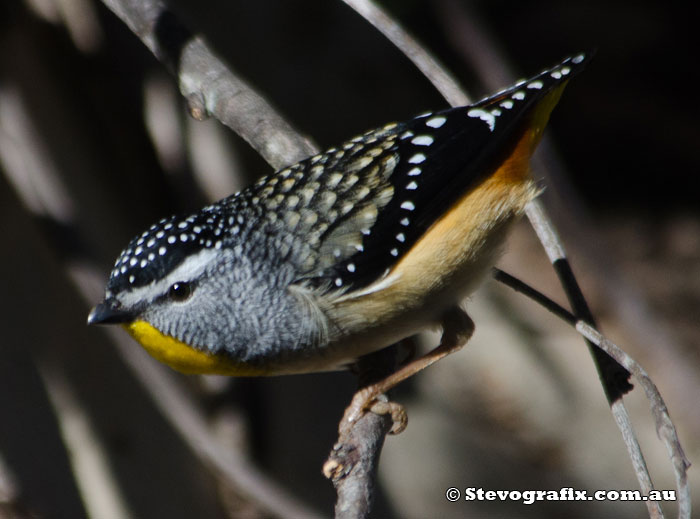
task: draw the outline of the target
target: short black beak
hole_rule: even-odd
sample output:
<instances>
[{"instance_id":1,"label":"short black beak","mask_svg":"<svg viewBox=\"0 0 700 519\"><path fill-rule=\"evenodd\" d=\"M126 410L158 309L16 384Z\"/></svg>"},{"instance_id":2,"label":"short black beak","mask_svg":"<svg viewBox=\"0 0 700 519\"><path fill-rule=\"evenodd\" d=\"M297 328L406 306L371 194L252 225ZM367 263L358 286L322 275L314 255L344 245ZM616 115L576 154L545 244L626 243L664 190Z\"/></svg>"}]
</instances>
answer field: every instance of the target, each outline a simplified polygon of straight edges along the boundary
<instances>
[{"instance_id":1,"label":"short black beak","mask_svg":"<svg viewBox=\"0 0 700 519\"><path fill-rule=\"evenodd\" d=\"M132 322L135 317L132 312L118 309L106 301L95 306L91 311L88 317L87 322L88 325L99 324L112 324Z\"/></svg>"}]
</instances>

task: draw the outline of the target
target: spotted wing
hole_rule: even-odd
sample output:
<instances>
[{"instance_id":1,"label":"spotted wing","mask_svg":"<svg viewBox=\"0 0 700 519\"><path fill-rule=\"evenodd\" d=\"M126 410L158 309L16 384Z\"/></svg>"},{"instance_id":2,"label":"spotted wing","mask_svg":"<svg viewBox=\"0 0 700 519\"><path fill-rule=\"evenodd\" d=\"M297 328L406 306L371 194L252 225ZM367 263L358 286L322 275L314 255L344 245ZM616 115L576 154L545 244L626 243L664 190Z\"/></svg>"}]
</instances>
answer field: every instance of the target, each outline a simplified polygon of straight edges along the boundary
<instances>
[{"instance_id":1,"label":"spotted wing","mask_svg":"<svg viewBox=\"0 0 700 519\"><path fill-rule=\"evenodd\" d=\"M314 223L297 227L306 234L305 252L300 255L304 282L314 286L326 286L346 289L360 289L380 279L457 200L476 186L507 158L524 131L532 125L532 111L546 95L564 84L587 60L582 56L570 58L530 79L472 105L423 115L405 123L394 124L367 133L321 155L302 162L281 177L298 175L300 182L293 190L299 198L291 201L300 208L292 219ZM278 203L290 205L289 196L278 196Z\"/></svg>"}]
</instances>

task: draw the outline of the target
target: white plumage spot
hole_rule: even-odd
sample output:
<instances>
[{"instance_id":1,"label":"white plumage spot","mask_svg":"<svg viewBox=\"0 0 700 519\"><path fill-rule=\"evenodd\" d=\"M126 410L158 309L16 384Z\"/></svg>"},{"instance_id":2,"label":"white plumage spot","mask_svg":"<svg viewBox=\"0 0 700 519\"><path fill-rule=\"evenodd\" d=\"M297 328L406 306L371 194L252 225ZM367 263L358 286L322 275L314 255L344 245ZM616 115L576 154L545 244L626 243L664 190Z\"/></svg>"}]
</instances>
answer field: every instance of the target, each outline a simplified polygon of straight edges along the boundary
<instances>
[{"instance_id":1,"label":"white plumage spot","mask_svg":"<svg viewBox=\"0 0 700 519\"><path fill-rule=\"evenodd\" d=\"M478 118L488 124L490 131L493 131L495 127L495 119L494 115L482 109L472 108L467 113L468 116L474 118Z\"/></svg>"},{"instance_id":2,"label":"white plumage spot","mask_svg":"<svg viewBox=\"0 0 700 519\"><path fill-rule=\"evenodd\" d=\"M167 240L169 244L174 244L177 240L177 239L174 235L170 235Z\"/></svg>"},{"instance_id":3,"label":"white plumage spot","mask_svg":"<svg viewBox=\"0 0 700 519\"><path fill-rule=\"evenodd\" d=\"M399 137L403 140L413 137L414 133L410 131L406 131Z\"/></svg>"},{"instance_id":4,"label":"white plumage spot","mask_svg":"<svg viewBox=\"0 0 700 519\"><path fill-rule=\"evenodd\" d=\"M184 234L184 233L180 235L180 241L183 242L187 242L188 238L187 234Z\"/></svg>"},{"instance_id":5,"label":"white plumage spot","mask_svg":"<svg viewBox=\"0 0 700 519\"><path fill-rule=\"evenodd\" d=\"M555 79L561 79L562 75L560 71L556 70L550 73L550 76Z\"/></svg>"},{"instance_id":6,"label":"white plumage spot","mask_svg":"<svg viewBox=\"0 0 700 519\"><path fill-rule=\"evenodd\" d=\"M527 87L529 89L540 89L544 86L543 85L542 81L538 80L535 80L528 84Z\"/></svg>"},{"instance_id":7,"label":"white plumage spot","mask_svg":"<svg viewBox=\"0 0 700 519\"><path fill-rule=\"evenodd\" d=\"M404 201L401 205L400 207L403 209L407 210L412 211L415 209L415 205L410 201Z\"/></svg>"},{"instance_id":8,"label":"white plumage spot","mask_svg":"<svg viewBox=\"0 0 700 519\"><path fill-rule=\"evenodd\" d=\"M402 233L400 233L396 235L396 239L401 242L405 242L405 235Z\"/></svg>"},{"instance_id":9,"label":"white plumage spot","mask_svg":"<svg viewBox=\"0 0 700 519\"><path fill-rule=\"evenodd\" d=\"M338 287L342 286L342 279L340 278L336 278L335 281L335 285Z\"/></svg>"},{"instance_id":10,"label":"white plumage spot","mask_svg":"<svg viewBox=\"0 0 700 519\"><path fill-rule=\"evenodd\" d=\"M415 167L408 171L407 175L410 176L417 176L421 174L422 172L421 168Z\"/></svg>"},{"instance_id":11,"label":"white plumage spot","mask_svg":"<svg viewBox=\"0 0 700 519\"><path fill-rule=\"evenodd\" d=\"M514 103L510 100L504 100L504 101L500 103L500 105L501 107L509 110L510 108L511 110L514 105Z\"/></svg>"},{"instance_id":12,"label":"white plumage spot","mask_svg":"<svg viewBox=\"0 0 700 519\"><path fill-rule=\"evenodd\" d=\"M431 146L429 145L433 144L434 140L431 136L427 135L419 135L412 139L411 142L412 143L416 145L427 146Z\"/></svg>"},{"instance_id":13,"label":"white plumage spot","mask_svg":"<svg viewBox=\"0 0 700 519\"><path fill-rule=\"evenodd\" d=\"M355 267L354 263L351 263L347 265L347 270L350 272L355 272Z\"/></svg>"},{"instance_id":14,"label":"white plumage spot","mask_svg":"<svg viewBox=\"0 0 700 519\"><path fill-rule=\"evenodd\" d=\"M569 74L571 70L568 66L565 66L561 68L561 73L564 77L565 76Z\"/></svg>"},{"instance_id":15,"label":"white plumage spot","mask_svg":"<svg viewBox=\"0 0 700 519\"><path fill-rule=\"evenodd\" d=\"M390 254L395 257L398 256L398 249L394 248L392 250L391 248Z\"/></svg>"},{"instance_id":16,"label":"white plumage spot","mask_svg":"<svg viewBox=\"0 0 700 519\"><path fill-rule=\"evenodd\" d=\"M416 190L418 186L416 182L415 181L411 181L406 187L407 190Z\"/></svg>"},{"instance_id":17,"label":"white plumage spot","mask_svg":"<svg viewBox=\"0 0 700 519\"><path fill-rule=\"evenodd\" d=\"M161 256L165 255L165 254L167 250L165 246L161 246L158 251L158 254Z\"/></svg>"},{"instance_id":18,"label":"white plumage spot","mask_svg":"<svg viewBox=\"0 0 700 519\"><path fill-rule=\"evenodd\" d=\"M580 54L576 56L571 60L574 64L578 64L580 63L584 60L585 56L582 54Z\"/></svg>"},{"instance_id":19,"label":"white plumage spot","mask_svg":"<svg viewBox=\"0 0 700 519\"><path fill-rule=\"evenodd\" d=\"M400 224L403 226L409 226L410 224L410 220L406 217L400 221Z\"/></svg>"},{"instance_id":20,"label":"white plumage spot","mask_svg":"<svg viewBox=\"0 0 700 519\"><path fill-rule=\"evenodd\" d=\"M521 100L525 99L525 92L519 90L512 94L512 99Z\"/></svg>"},{"instance_id":21,"label":"white plumage spot","mask_svg":"<svg viewBox=\"0 0 700 519\"><path fill-rule=\"evenodd\" d=\"M445 121L446 123L446 118L442 116L437 116L427 120L425 124L430 127L435 128L439 128L444 125Z\"/></svg>"},{"instance_id":22,"label":"white plumage spot","mask_svg":"<svg viewBox=\"0 0 700 519\"><path fill-rule=\"evenodd\" d=\"M425 155L421 153L418 153L413 155L413 156L409 158L408 162L412 164L418 164L423 162L427 159Z\"/></svg>"}]
</instances>

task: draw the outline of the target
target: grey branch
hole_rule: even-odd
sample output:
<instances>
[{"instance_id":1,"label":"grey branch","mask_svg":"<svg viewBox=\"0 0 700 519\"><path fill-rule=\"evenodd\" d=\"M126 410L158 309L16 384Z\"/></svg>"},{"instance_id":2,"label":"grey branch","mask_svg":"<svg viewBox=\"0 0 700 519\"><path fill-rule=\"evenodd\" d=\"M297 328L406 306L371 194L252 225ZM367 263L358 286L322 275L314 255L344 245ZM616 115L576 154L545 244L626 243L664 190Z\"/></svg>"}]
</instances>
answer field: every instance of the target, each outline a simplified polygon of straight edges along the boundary
<instances>
[{"instance_id":1,"label":"grey branch","mask_svg":"<svg viewBox=\"0 0 700 519\"><path fill-rule=\"evenodd\" d=\"M223 63L200 37L193 35L160 0L103 0L104 4L118 16L177 77L182 95L187 99L191 115L200 120L212 115L244 138L275 170L294 163L316 153L317 149L312 142L297 131L262 97L258 94L239 76Z\"/></svg>"}]
</instances>

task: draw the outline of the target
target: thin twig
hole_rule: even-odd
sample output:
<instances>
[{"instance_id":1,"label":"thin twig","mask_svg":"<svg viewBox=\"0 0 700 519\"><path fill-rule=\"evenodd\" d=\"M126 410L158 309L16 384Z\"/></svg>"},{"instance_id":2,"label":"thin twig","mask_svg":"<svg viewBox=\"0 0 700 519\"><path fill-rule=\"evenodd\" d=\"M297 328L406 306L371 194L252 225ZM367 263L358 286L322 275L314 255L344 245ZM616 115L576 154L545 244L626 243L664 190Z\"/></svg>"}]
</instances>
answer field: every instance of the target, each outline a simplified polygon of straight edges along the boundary
<instances>
[{"instance_id":1,"label":"thin twig","mask_svg":"<svg viewBox=\"0 0 700 519\"><path fill-rule=\"evenodd\" d=\"M313 143L297 131L264 99L217 57L201 38L192 34L165 5L161 0L103 0L104 4L117 15L170 70L177 76L182 94L189 103L190 113L199 120L212 115L232 129L249 143L266 161L276 169L292 164L315 153L317 149Z\"/></svg>"},{"instance_id":2,"label":"thin twig","mask_svg":"<svg viewBox=\"0 0 700 519\"><path fill-rule=\"evenodd\" d=\"M660 439L666 446L673 465L678 491L679 518L690 518L691 505L687 474L690 463L683 450L666 405L656 386L647 373L634 359L618 346L606 338L592 326L576 316L524 282L496 268L493 277L500 282L522 293L571 325L586 339L605 352L628 370L641 385L649 402L657 433ZM622 416L622 423L617 425L625 432L631 432L631 427L626 411L614 417ZM643 464L643 458L632 462ZM648 495L650 487L643 492Z\"/></svg>"},{"instance_id":3,"label":"thin twig","mask_svg":"<svg viewBox=\"0 0 700 519\"><path fill-rule=\"evenodd\" d=\"M414 64L452 106L466 105L470 102L467 94L460 86L457 80L447 71L445 67L391 17L376 4L368 0L342 0L362 16L377 29L407 57L411 60Z\"/></svg>"}]
</instances>

